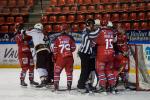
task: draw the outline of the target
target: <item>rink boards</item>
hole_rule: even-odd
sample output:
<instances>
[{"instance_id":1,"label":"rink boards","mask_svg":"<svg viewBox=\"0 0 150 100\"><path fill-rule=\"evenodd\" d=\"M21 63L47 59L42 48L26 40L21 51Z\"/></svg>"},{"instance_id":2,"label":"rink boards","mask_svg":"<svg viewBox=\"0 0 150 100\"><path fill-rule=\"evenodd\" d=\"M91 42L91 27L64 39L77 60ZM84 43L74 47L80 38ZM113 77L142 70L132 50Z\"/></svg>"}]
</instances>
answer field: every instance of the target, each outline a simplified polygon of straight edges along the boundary
<instances>
[{"instance_id":1,"label":"rink boards","mask_svg":"<svg viewBox=\"0 0 150 100\"><path fill-rule=\"evenodd\" d=\"M17 68L21 67L19 65L17 54L18 54L18 50L17 50L18 48L16 44L15 43L13 44L0 44L0 68ZM144 44L143 49L144 60L150 74L150 45L145 45ZM77 54L78 49L80 45L80 43L75 44L77 45L77 48L75 52L74 53L74 68L76 69L80 69L80 59L78 55ZM130 71L131 73L135 73L135 69L133 57L131 55L130 58L131 59L130 62L131 65L129 66L131 67ZM31 48L32 54L34 58L35 61L36 59L35 53L33 48L32 49Z\"/></svg>"}]
</instances>

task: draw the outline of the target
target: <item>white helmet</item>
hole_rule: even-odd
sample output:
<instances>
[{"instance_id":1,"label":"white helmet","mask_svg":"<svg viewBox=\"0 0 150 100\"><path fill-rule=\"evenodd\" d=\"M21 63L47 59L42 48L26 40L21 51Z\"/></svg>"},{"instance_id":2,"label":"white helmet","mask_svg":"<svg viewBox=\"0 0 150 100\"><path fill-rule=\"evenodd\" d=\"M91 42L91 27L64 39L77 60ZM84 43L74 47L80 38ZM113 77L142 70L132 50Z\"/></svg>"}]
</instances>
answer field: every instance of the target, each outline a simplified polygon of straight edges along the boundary
<instances>
[{"instance_id":1,"label":"white helmet","mask_svg":"<svg viewBox=\"0 0 150 100\"><path fill-rule=\"evenodd\" d=\"M108 21L107 27L113 27L113 23L110 21Z\"/></svg>"},{"instance_id":2,"label":"white helmet","mask_svg":"<svg viewBox=\"0 0 150 100\"><path fill-rule=\"evenodd\" d=\"M34 25L35 30L36 29L43 30L43 25L40 23L38 23Z\"/></svg>"},{"instance_id":3,"label":"white helmet","mask_svg":"<svg viewBox=\"0 0 150 100\"><path fill-rule=\"evenodd\" d=\"M100 20L98 19L95 20L95 25L99 26L100 24Z\"/></svg>"}]
</instances>

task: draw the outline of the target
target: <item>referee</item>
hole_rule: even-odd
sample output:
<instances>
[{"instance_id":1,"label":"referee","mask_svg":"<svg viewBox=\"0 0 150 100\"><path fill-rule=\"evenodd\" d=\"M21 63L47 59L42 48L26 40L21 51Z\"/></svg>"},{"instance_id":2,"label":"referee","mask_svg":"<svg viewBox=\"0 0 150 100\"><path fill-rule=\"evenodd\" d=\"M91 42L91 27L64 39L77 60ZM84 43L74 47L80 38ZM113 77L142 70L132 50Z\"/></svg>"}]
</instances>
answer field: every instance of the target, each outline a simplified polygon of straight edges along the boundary
<instances>
[{"instance_id":1,"label":"referee","mask_svg":"<svg viewBox=\"0 0 150 100\"><path fill-rule=\"evenodd\" d=\"M91 41L96 38L100 30L99 28L95 29L95 21L92 19L88 19L86 22L86 28L83 30L82 35L83 33L82 38L82 40L80 48L78 53L81 60L81 72L80 77L78 81L77 87L80 92L86 92L86 88L85 85L87 80L88 80L90 72L94 70L95 70L95 66L92 65L95 65L95 61L94 63L93 60L91 58L93 51L93 44L92 46L93 42Z\"/></svg>"}]
</instances>

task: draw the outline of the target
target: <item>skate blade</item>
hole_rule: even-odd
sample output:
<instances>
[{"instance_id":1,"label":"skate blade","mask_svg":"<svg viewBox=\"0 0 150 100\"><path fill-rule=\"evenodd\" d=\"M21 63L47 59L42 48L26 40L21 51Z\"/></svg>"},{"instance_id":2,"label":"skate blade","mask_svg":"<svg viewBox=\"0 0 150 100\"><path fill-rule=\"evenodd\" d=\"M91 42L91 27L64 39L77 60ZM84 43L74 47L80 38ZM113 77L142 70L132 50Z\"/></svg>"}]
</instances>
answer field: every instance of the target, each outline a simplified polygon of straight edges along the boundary
<instances>
[{"instance_id":1,"label":"skate blade","mask_svg":"<svg viewBox=\"0 0 150 100\"><path fill-rule=\"evenodd\" d=\"M23 86L21 85L22 88L27 88L27 86Z\"/></svg>"},{"instance_id":2,"label":"skate blade","mask_svg":"<svg viewBox=\"0 0 150 100\"><path fill-rule=\"evenodd\" d=\"M105 95L109 95L108 94L107 92L101 92L101 94Z\"/></svg>"}]
</instances>

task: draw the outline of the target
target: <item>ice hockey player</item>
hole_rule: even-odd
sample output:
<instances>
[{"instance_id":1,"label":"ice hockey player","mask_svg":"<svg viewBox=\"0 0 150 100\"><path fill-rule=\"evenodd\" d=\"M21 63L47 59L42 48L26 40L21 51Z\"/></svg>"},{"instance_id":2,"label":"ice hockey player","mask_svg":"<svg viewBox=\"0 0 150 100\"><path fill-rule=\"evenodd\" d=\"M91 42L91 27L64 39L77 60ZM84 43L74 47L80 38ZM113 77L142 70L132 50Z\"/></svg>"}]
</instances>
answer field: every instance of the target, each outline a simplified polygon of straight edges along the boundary
<instances>
[{"instance_id":1,"label":"ice hockey player","mask_svg":"<svg viewBox=\"0 0 150 100\"><path fill-rule=\"evenodd\" d=\"M27 71L29 70L29 75L30 85L38 85L38 83L34 81L34 63L32 55L29 44L30 40L31 42L32 37L24 34L25 31L23 29L23 24L16 23L18 24L15 25L16 35L17 33L16 38L16 42L18 45L18 57L20 64L21 68L22 68L20 76L20 82L21 80L20 85L23 86L27 86L26 82L25 84L25 79Z\"/></svg>"},{"instance_id":2,"label":"ice hockey player","mask_svg":"<svg viewBox=\"0 0 150 100\"><path fill-rule=\"evenodd\" d=\"M127 44L127 36L125 35L125 31L123 29L119 23L117 26L116 36L117 34L117 42L114 44L116 45L115 52L115 58L114 62L115 74L118 79L120 77L124 83L124 84L127 89L128 85L127 87L128 81L128 74L129 70L128 65L128 60L129 48Z\"/></svg>"},{"instance_id":3,"label":"ice hockey player","mask_svg":"<svg viewBox=\"0 0 150 100\"><path fill-rule=\"evenodd\" d=\"M113 30L107 27L108 23L107 19L102 18L104 19L101 22L101 30L98 35L96 44L97 46L96 63L96 69L98 74L99 80L99 88L100 86L99 92L104 92L106 95L107 93L108 88L110 88L109 92L114 93L115 93L116 78L115 77L113 71L113 66L114 52L113 43L116 38L115 39Z\"/></svg>"},{"instance_id":4,"label":"ice hockey player","mask_svg":"<svg viewBox=\"0 0 150 100\"><path fill-rule=\"evenodd\" d=\"M94 51L93 47L95 46L94 41L94 40L97 36L100 29L99 28L95 28L95 20L91 19L88 19L86 22L86 26L83 31L82 34L83 32L82 36L82 40L80 48L78 52L79 56L81 60L81 72L80 77L78 81L77 87L79 92L88 92L89 90L90 89L86 87L91 87L91 84L87 84L87 83L90 73L95 71L95 57L92 57L94 52Z\"/></svg>"},{"instance_id":5,"label":"ice hockey player","mask_svg":"<svg viewBox=\"0 0 150 100\"><path fill-rule=\"evenodd\" d=\"M54 63L55 61L54 68L54 86L56 91L59 90L59 85L60 75L62 70L65 69L67 76L67 89L70 90L71 90L72 83L73 71L73 65L74 61L73 56L73 52L74 52L76 48L75 41L72 36L68 35L68 34L70 31L70 29L68 25L67 24L63 24L62 27L62 31L60 35L54 40Z\"/></svg>"},{"instance_id":6,"label":"ice hockey player","mask_svg":"<svg viewBox=\"0 0 150 100\"><path fill-rule=\"evenodd\" d=\"M54 66L50 66L49 63L51 57L50 56L50 51L49 47L46 43L44 39L43 26L41 23L38 23L34 25L34 29L30 30L31 31L26 31L26 34L30 35L32 37L35 50L36 54L36 65L37 71L39 74L41 82L41 84L36 87L38 88L45 87L48 83L48 71L49 67L53 67ZM52 68L51 68L49 69L54 69Z\"/></svg>"}]
</instances>

